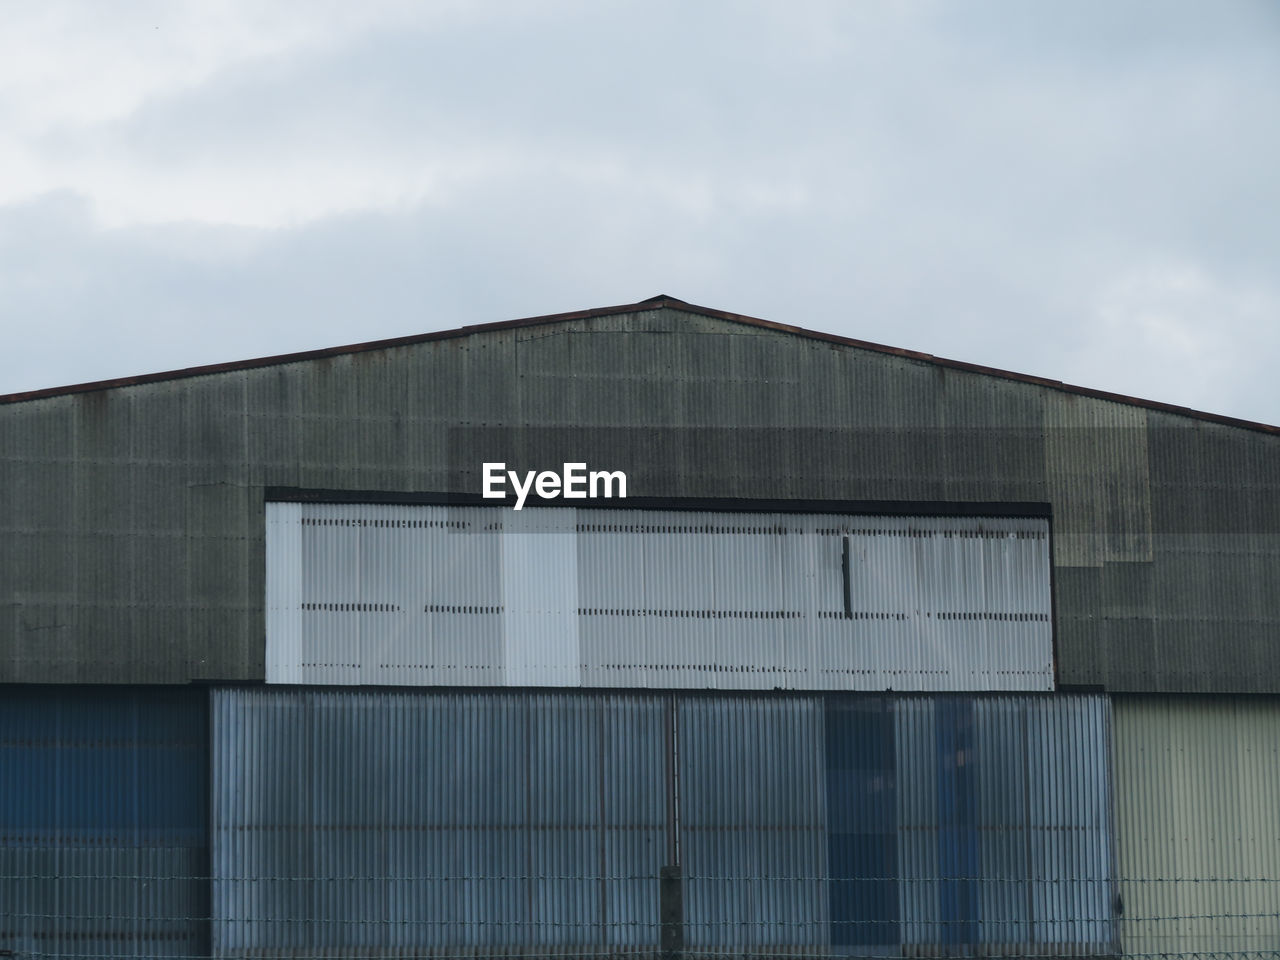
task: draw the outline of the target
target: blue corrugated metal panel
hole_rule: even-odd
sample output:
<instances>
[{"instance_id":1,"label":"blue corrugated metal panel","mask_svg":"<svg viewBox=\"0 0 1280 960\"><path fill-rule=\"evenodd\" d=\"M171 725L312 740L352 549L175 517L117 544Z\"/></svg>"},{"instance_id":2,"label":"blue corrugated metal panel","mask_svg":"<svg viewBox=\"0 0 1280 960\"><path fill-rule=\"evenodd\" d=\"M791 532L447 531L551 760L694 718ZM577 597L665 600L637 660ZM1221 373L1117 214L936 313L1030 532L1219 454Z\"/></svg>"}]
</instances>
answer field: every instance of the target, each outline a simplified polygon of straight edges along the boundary
<instances>
[{"instance_id":1,"label":"blue corrugated metal panel","mask_svg":"<svg viewBox=\"0 0 1280 960\"><path fill-rule=\"evenodd\" d=\"M78 690L10 688L0 698L0 925L0 948L54 956L191 956L205 953L207 922L207 747L204 696L185 691Z\"/></svg>"},{"instance_id":2,"label":"blue corrugated metal panel","mask_svg":"<svg viewBox=\"0 0 1280 960\"><path fill-rule=\"evenodd\" d=\"M945 699L936 703L936 796L940 915L942 920L938 933L940 942L949 945L979 943L977 882L979 876L977 816L974 776L973 705L971 701Z\"/></svg>"},{"instance_id":3,"label":"blue corrugated metal panel","mask_svg":"<svg viewBox=\"0 0 1280 960\"><path fill-rule=\"evenodd\" d=\"M1107 700L1096 696L755 695L309 690L218 691L214 708L214 944L218 955L232 956L654 950L660 942L659 875L665 864L682 870L685 945L692 950L783 953L938 954L1097 955L1113 950Z\"/></svg>"},{"instance_id":4,"label":"blue corrugated metal panel","mask_svg":"<svg viewBox=\"0 0 1280 960\"><path fill-rule=\"evenodd\" d=\"M1028 762L1033 876L1058 881L1037 885L1039 919L1033 932L1037 943L1060 944L1116 942L1116 931L1109 919L1114 872L1110 842L1111 822L1109 774L1110 715L1109 700L1092 699L1109 707L1104 710L1092 708L1090 702L1069 698L1053 710L1040 703L1028 709Z\"/></svg>"},{"instance_id":5,"label":"blue corrugated metal panel","mask_svg":"<svg viewBox=\"0 0 1280 960\"><path fill-rule=\"evenodd\" d=\"M686 880L685 899L686 942L696 947L741 950L801 949L827 941L827 875L826 796L823 787L823 700L816 698L695 698L681 702L678 709L680 854Z\"/></svg>"},{"instance_id":6,"label":"blue corrugated metal panel","mask_svg":"<svg viewBox=\"0 0 1280 960\"><path fill-rule=\"evenodd\" d=\"M887 698L871 697L848 701L833 700L827 704L825 731L828 824L829 898L832 943L836 945L897 945L901 940L898 890L891 879L899 877L897 841L896 760L893 705Z\"/></svg>"},{"instance_id":7,"label":"blue corrugated metal panel","mask_svg":"<svg viewBox=\"0 0 1280 960\"><path fill-rule=\"evenodd\" d=\"M655 697L262 690L216 692L214 700L214 947L221 956L339 955L351 950L374 956L525 949L622 949L658 943L657 875L667 853L664 701Z\"/></svg>"},{"instance_id":8,"label":"blue corrugated metal panel","mask_svg":"<svg viewBox=\"0 0 1280 960\"><path fill-rule=\"evenodd\" d=\"M972 717L972 753L966 755L976 807L972 822L979 850L977 919L981 944L1028 944L1032 942L1032 904L1036 889L1030 855L1032 840L1028 826L1029 815L1028 752L1048 748L1028 737L1028 712L1040 709L1039 700L1023 698L991 698L976 702ZM1069 701L1061 698L1049 710L1065 710Z\"/></svg>"},{"instance_id":9,"label":"blue corrugated metal panel","mask_svg":"<svg viewBox=\"0 0 1280 960\"><path fill-rule=\"evenodd\" d=\"M929 951L969 944L1039 955L1106 953L1115 946L1115 929L1111 909L1112 852L1110 844L1109 705L1103 697L1063 696L1056 697L908 698L898 703L899 821L905 942Z\"/></svg>"}]
</instances>

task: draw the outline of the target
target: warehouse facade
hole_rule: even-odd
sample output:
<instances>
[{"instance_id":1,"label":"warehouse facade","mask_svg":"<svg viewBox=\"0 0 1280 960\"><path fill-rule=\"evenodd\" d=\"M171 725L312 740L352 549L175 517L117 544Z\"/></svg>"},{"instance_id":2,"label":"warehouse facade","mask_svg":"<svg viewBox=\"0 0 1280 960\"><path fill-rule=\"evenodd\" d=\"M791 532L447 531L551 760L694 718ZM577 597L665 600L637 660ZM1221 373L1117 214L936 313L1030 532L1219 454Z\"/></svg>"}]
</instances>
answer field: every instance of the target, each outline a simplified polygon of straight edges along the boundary
<instances>
[{"instance_id":1,"label":"warehouse facade","mask_svg":"<svg viewBox=\"0 0 1280 960\"><path fill-rule=\"evenodd\" d=\"M1274 734L1280 718L1280 430L766 323L659 297L639 304L6 398L0 406L0 788L0 948L31 956L377 956L533 954L991 955L1268 954L1280 949L1280 754ZM485 463L537 470L581 462L627 475L626 500L483 499Z\"/></svg>"}]
</instances>

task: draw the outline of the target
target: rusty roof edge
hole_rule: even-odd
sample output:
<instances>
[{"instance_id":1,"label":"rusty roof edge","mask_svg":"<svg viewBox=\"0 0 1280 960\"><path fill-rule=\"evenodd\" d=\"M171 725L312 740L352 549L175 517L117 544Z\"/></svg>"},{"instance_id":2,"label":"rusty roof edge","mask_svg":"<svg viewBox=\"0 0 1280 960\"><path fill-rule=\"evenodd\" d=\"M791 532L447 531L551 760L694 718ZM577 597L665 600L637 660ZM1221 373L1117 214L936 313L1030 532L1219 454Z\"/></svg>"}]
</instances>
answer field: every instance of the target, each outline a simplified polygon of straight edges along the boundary
<instances>
[{"instance_id":1,"label":"rusty roof edge","mask_svg":"<svg viewBox=\"0 0 1280 960\"><path fill-rule=\"evenodd\" d=\"M230 362L190 367L160 372L0 395L0 404L7 404L278 365L394 348L485 333L667 308L834 344L927 363L941 367L1039 386L1075 395L1079 395L1280 436L1280 426L1203 411L1164 402L1150 400L978 364L938 357L929 353L890 346L697 305L666 295L659 295L634 303L470 325L441 331Z\"/></svg>"},{"instance_id":2,"label":"rusty roof edge","mask_svg":"<svg viewBox=\"0 0 1280 960\"><path fill-rule=\"evenodd\" d=\"M455 339L480 333L627 313L660 308L648 302L471 325L427 333L249 359L189 367L132 376L108 379L0 395L0 404L14 403L216 374L288 364L401 347L439 340Z\"/></svg>"}]
</instances>

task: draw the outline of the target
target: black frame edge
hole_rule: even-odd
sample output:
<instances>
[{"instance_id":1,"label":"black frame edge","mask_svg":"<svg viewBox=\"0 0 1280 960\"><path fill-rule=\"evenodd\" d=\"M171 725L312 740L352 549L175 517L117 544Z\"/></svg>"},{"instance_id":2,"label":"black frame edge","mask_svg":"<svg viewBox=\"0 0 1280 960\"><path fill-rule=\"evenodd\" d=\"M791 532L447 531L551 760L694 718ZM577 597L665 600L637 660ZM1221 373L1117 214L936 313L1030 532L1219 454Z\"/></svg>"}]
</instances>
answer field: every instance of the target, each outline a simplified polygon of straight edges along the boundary
<instances>
[{"instance_id":1,"label":"black frame edge","mask_svg":"<svg viewBox=\"0 0 1280 960\"><path fill-rule=\"evenodd\" d=\"M896 516L953 516L1051 518L1051 504L1047 502L843 500L709 497L657 497L641 496L567 500L559 498L545 500L531 496L524 502L527 507L569 507L599 509L638 509L778 513L830 513ZM282 486L265 486L263 500L271 502L338 503L504 507L515 506L515 496L498 499L471 493L313 489Z\"/></svg>"}]
</instances>

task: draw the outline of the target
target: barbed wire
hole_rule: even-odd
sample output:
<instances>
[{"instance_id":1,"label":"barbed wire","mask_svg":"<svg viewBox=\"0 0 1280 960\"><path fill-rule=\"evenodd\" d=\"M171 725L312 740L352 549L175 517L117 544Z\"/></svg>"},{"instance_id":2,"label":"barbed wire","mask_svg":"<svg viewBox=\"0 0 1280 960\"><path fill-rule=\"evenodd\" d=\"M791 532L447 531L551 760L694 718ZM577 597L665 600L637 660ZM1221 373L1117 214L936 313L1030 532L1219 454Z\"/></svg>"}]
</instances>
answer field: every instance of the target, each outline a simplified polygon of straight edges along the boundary
<instances>
[{"instance_id":1,"label":"barbed wire","mask_svg":"<svg viewBox=\"0 0 1280 960\"><path fill-rule=\"evenodd\" d=\"M69 921L127 921L135 923L213 923L221 925L291 924L318 925L343 924L359 926L387 925L442 926L478 924L497 927L543 925L570 928L627 927L658 928L660 920L547 920L538 918L504 919L455 918L421 919L409 917L371 918L360 916L312 916L291 914L286 916L225 916L124 913L66 913L22 912L5 908L4 920L19 919ZM972 924L985 927L1066 926L1092 926L1119 921L1134 923L1203 920L1280 920L1280 912L1222 913L1120 916L1059 916L1044 914L1002 919L985 917L929 919L910 916L891 919L881 917L859 920L837 918L777 920L760 917L735 917L720 919L685 918L684 924L696 927L720 926L797 927L829 922L848 926L898 924L915 927L941 926L950 929ZM543 908L532 911L536 914L562 914L570 911L565 909ZM375 908L381 910L386 904L378 903Z\"/></svg>"},{"instance_id":2,"label":"barbed wire","mask_svg":"<svg viewBox=\"0 0 1280 960\"><path fill-rule=\"evenodd\" d=\"M943 944L935 951L927 945L904 945L894 952L870 952L833 946L818 950L786 946L759 945L731 948L683 947L676 951L648 945L634 947L615 945L568 951L561 947L523 947L512 945L485 945L458 951L456 947L439 948L400 946L378 947L311 947L309 953L287 947L270 947L259 950L234 950L222 955L202 954L162 954L155 952L110 955L117 957L156 960L225 960L226 956L249 957L286 957L290 960L359 960L389 957L405 960L420 956L422 960L510 960L516 957L545 960L775 960L784 956L789 960L832 960L838 957L854 957L858 960L910 960L914 957L964 957L968 960L981 960L985 957L1059 957L1065 954L1049 945L1038 951L1032 942L1015 954L999 951L966 951L958 947L948 955ZM1154 952L1125 952L1126 960L1280 960L1280 950L1197 950ZM14 950L0 954L20 960L35 960L41 957L59 960L101 960L101 952L30 951ZM1097 951L1070 954L1081 957L1112 957L1116 951L1101 945Z\"/></svg>"},{"instance_id":3,"label":"barbed wire","mask_svg":"<svg viewBox=\"0 0 1280 960\"><path fill-rule=\"evenodd\" d=\"M89 880L215 882L221 883L350 882L492 882L505 881L528 882L618 882L659 881L659 874L525 874L432 874L410 875L375 874L277 875L194 875L119 873L83 873L79 874L26 873L0 875L0 881L85 881ZM1280 877L1189 877L1083 876L1054 878L1002 877L965 874L896 875L843 877L826 875L731 875L684 873L681 878L686 882L899 883L959 882L964 883L1005 883L1023 886L1092 883L1127 884L1182 883L1227 884L1280 884Z\"/></svg>"},{"instance_id":4,"label":"barbed wire","mask_svg":"<svg viewBox=\"0 0 1280 960\"><path fill-rule=\"evenodd\" d=\"M1137 943L1247 945L1252 949L1123 952L1136 960L1280 960L1280 909L1236 909L1258 896L1274 906L1279 876L1156 876L994 877L974 874L860 877L765 874L683 874L685 916L678 926L687 938L744 943L732 949L685 948L664 952L652 943L668 928L657 915L660 874L338 874L290 876L130 873L27 873L0 874L0 958L167 957L164 945L234 943L223 956L327 960L384 957L471 960L499 957L688 960L857 957L861 960L908 960L913 957L1114 956L1122 930ZM995 892L994 912L975 899L968 908L979 914L1025 908L1025 916L916 917L909 898L895 917L846 918L831 915L826 894L814 906L794 899L812 894L812 885L825 885L830 894L870 883L910 884L925 890L951 884ZM1111 894L1145 893L1160 906L1162 896L1180 896L1180 886L1226 885L1210 903L1223 910L1172 911L1126 914ZM890 928L909 942L888 953L868 953L864 948L806 947L803 941L858 938L860 930L879 934ZM711 884L747 885L750 896L771 898L734 917L734 898L708 903L700 886ZM530 885L570 885L569 896L535 905L522 899ZM38 906L52 888L82 904L78 912L14 908ZM456 885L458 890L406 904L401 886ZM529 945L565 939L622 943L562 951ZM112 948L90 954L50 949L57 943L85 943L102 939ZM653 910L653 919L606 919L605 910L637 909ZM336 915L310 916L320 903L312 898L337 895ZM189 905L167 914L154 905L157 898L178 898ZM99 911L83 909L84 898L101 897L115 902ZM211 895L210 913L190 911L191 898ZM333 887L353 883L376 885L354 897ZM286 944L305 939L365 941L348 945ZM455 916L404 917L404 910L453 911ZM108 891L66 889L107 882L120 885ZM596 897L627 895L630 903L605 905ZM523 916L489 918L509 906ZM253 915L226 915L243 907L248 897ZM634 894L634 884L653 885L641 898ZM178 953L186 960L214 960L206 955ZM1163 885L1152 891L1133 891L1131 885ZM194 884L213 886L203 893L184 888ZM114 949L132 940L136 953ZM298 906L310 907L306 916L288 912ZM815 915L796 920L796 913L812 908ZM764 917L776 906L784 919ZM699 918L702 903L713 916ZM1172 931L1167 924L1192 925Z\"/></svg>"}]
</instances>

